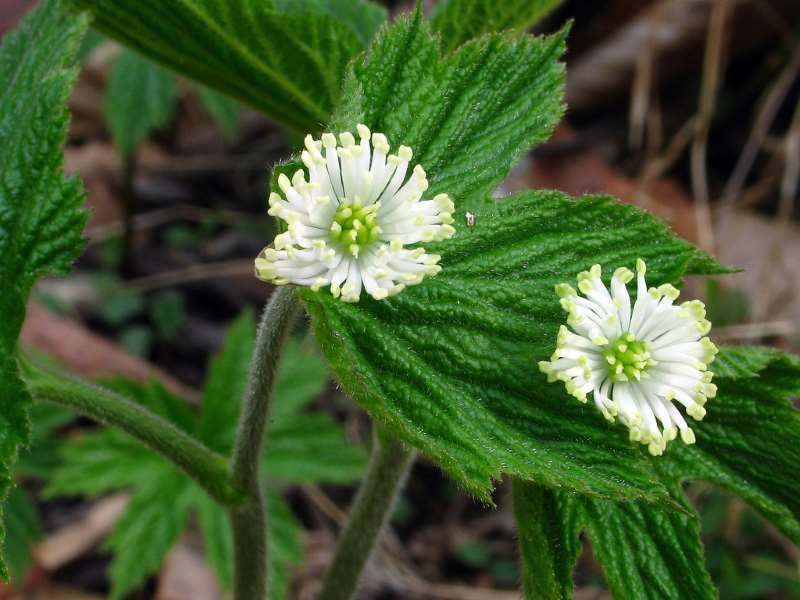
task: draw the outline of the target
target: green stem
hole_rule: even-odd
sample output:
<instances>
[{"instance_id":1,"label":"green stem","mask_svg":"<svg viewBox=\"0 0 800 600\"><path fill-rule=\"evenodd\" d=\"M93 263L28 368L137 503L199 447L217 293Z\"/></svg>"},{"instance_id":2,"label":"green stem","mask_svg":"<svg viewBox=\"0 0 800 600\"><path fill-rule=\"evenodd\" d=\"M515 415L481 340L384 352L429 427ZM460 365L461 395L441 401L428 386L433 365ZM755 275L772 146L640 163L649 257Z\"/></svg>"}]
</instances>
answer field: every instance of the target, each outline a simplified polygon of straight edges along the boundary
<instances>
[{"instance_id":1,"label":"green stem","mask_svg":"<svg viewBox=\"0 0 800 600\"><path fill-rule=\"evenodd\" d=\"M26 366L26 381L28 389L35 400L63 406L103 423L117 427L162 455L182 469L215 499L225 505L235 505L243 500L243 495L231 480L226 459L211 450L199 441L160 416L140 404L106 388L68 376L47 372L28 362Z\"/></svg>"},{"instance_id":2,"label":"green stem","mask_svg":"<svg viewBox=\"0 0 800 600\"><path fill-rule=\"evenodd\" d=\"M248 387L244 398L238 426L232 464L232 474L235 485L247 494L244 504L231 508L230 515L233 533L235 567L234 572L234 600L261 600L266 597L267 567L267 539L266 518L260 474L261 459L268 414L280 352L299 310L299 305L294 288L277 288L264 311L259 327L250 368Z\"/></svg>"},{"instance_id":3,"label":"green stem","mask_svg":"<svg viewBox=\"0 0 800 600\"><path fill-rule=\"evenodd\" d=\"M390 514L397 496L403 485L413 459L414 453L397 440L378 434L375 436L372 454L367 472L353 504L348 522L340 537L332 563L328 570L318 600L349 600L354 596L362 572Z\"/></svg>"}]
</instances>

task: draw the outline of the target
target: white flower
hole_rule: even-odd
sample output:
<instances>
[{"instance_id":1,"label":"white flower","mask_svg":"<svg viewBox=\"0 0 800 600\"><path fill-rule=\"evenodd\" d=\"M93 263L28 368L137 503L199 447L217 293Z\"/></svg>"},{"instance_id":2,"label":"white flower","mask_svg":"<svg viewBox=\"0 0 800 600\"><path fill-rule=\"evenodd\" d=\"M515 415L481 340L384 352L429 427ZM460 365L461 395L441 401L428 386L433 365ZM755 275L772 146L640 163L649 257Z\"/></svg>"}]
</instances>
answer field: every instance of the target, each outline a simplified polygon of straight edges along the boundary
<instances>
[{"instance_id":1,"label":"white flower","mask_svg":"<svg viewBox=\"0 0 800 600\"><path fill-rule=\"evenodd\" d=\"M683 442L693 444L696 438L675 403L682 405L688 415L699 421L706 415L705 402L717 394L708 368L718 350L706 335L712 324L705 319L705 306L697 299L677 306L673 305L680 292L670 284L647 290L645 279L645 263L640 258L636 264L638 285L636 303L632 306L626 285L634 276L628 268L618 268L612 277L610 293L601 280L601 269L598 264L576 276L582 297L568 284L556 285L562 308L569 314L567 322L573 331L562 325L558 335L557 348L550 360L538 364L551 382L557 380L565 382L567 391L582 402L587 402L587 394L591 393L596 406L610 422L618 418L630 429L630 439L647 445L651 454L660 455L679 430Z\"/></svg>"},{"instance_id":2,"label":"white flower","mask_svg":"<svg viewBox=\"0 0 800 600\"><path fill-rule=\"evenodd\" d=\"M349 131L339 135L340 146L332 133L323 134L321 140L306 136L302 160L308 170L308 180L304 170L298 170L291 179L282 174L277 181L283 194L271 193L268 213L288 223L287 231L276 236L272 245L261 252L255 262L256 274L260 279L279 285L292 284L311 287L314 291L328 285L332 294L347 302L358 302L363 287L373 298L380 300L397 293L407 286L420 283L426 275L436 275L441 269L438 255L428 254L420 247L410 249L405 247L416 243L449 239L456 231L452 228L454 204L445 193L428 200L421 199L428 186L425 170L418 164L407 178L412 152L407 146L399 146L397 154L389 155L390 146L385 135L379 133L371 134L366 126L358 124L359 144Z\"/></svg>"}]
</instances>

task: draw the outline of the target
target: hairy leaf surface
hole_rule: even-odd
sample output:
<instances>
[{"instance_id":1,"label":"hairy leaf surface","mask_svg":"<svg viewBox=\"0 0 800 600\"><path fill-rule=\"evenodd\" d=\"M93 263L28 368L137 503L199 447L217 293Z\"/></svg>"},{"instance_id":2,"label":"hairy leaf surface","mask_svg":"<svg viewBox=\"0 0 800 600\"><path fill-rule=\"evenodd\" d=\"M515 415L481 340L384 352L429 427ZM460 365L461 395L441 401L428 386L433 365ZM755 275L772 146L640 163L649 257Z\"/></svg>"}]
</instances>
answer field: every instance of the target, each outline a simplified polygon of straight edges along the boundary
<instances>
[{"instance_id":1,"label":"hairy leaf surface","mask_svg":"<svg viewBox=\"0 0 800 600\"><path fill-rule=\"evenodd\" d=\"M533 26L562 1L560 0L504 0L500 2L493 0L443 0L435 5L431 20L433 28L441 33L444 49L449 50L483 34L507 30L521 32Z\"/></svg>"},{"instance_id":2,"label":"hairy leaf surface","mask_svg":"<svg viewBox=\"0 0 800 600\"><path fill-rule=\"evenodd\" d=\"M697 436L696 445L672 444L664 456L649 459L676 501L683 505L684 512L643 502L615 502L550 490L534 484L517 481L514 488L515 511L520 533L520 547L523 558L525 591L529 598L572 598L572 572L580 547L577 535L586 530L615 598L645 599L650 598L716 598L716 594L705 569L697 515L681 492L680 482L685 479L705 479L741 496L794 540L798 539L800 507L796 479L790 475L797 469L800 414L787 400L800 394L800 360L771 348L723 348L713 366L717 374L718 396L710 402L705 420L692 424Z\"/></svg>"},{"instance_id":3,"label":"hairy leaf surface","mask_svg":"<svg viewBox=\"0 0 800 600\"><path fill-rule=\"evenodd\" d=\"M768 348L723 348L712 368L717 375L718 397L709 402L705 419L692 425L698 442L691 446L679 444L664 455L666 460L657 463L668 476L678 479L699 479L711 482L741 497L773 523L795 542L800 542L800 478L796 477L797 467L800 462L800 413L789 400L800 396L800 358Z\"/></svg>"},{"instance_id":4,"label":"hairy leaf surface","mask_svg":"<svg viewBox=\"0 0 800 600\"><path fill-rule=\"evenodd\" d=\"M547 138L563 114L564 66L558 61L563 53L565 32L543 38L527 36L491 35L467 44L451 55L441 58L438 44L420 15L403 17L376 37L366 62L357 65L345 86L345 103L334 118L333 127L353 128L356 122L363 122L373 130L385 133L395 149L402 143L414 149L414 162L422 163L428 174L431 194L447 192L461 209L484 202L506 176L523 151Z\"/></svg>"},{"instance_id":5,"label":"hairy leaf surface","mask_svg":"<svg viewBox=\"0 0 800 600\"><path fill-rule=\"evenodd\" d=\"M475 227L465 226L462 211L457 217L457 232L454 239L425 247L441 255L442 273L383 302L364 297L354 306L333 298L328 292L303 292L320 344L347 392L394 433L435 460L474 493L487 499L494 479L504 473L550 485L608 497L659 497L666 493L637 448L628 441L626 428L606 423L600 414L569 397L561 386L548 385L535 364L553 352L557 328L565 319L553 289L556 282L573 281L577 273L599 262L609 275L618 266L632 266L639 256L647 261L651 282L678 281L685 272L711 267L690 244L677 238L650 215L605 197L589 197L576 201L559 192L539 191L518 194L499 202L474 208Z\"/></svg>"},{"instance_id":6,"label":"hairy leaf surface","mask_svg":"<svg viewBox=\"0 0 800 600\"><path fill-rule=\"evenodd\" d=\"M42 527L38 509L32 498L18 483L18 487L12 487L3 504L3 525L6 535L3 551L3 556L8 564L10 577L16 582L23 582L31 562L31 551L42 535ZM13 469L15 478L26 477L45 479L52 475L56 468L61 464L60 451L64 442L55 435L56 430L75 419L74 414L58 407L39 404L34 404L30 407L31 433L29 446L21 452Z\"/></svg>"},{"instance_id":7,"label":"hairy leaf surface","mask_svg":"<svg viewBox=\"0 0 800 600\"><path fill-rule=\"evenodd\" d=\"M516 482L514 488L515 513L520 533L519 537L524 571L523 582L526 598L568 600L573 597L572 571L581 548L579 533L585 530L615 598L622 600L670 599L679 600L686 598L712 600L717 596L704 566L703 550L699 535L698 517L677 487L672 486L671 493L675 500L682 503L686 512L642 502L613 502L574 494L552 491L530 483Z\"/></svg>"},{"instance_id":8,"label":"hairy leaf surface","mask_svg":"<svg viewBox=\"0 0 800 600\"><path fill-rule=\"evenodd\" d=\"M34 477L42 479L49 478L60 464L60 452L64 441L56 435L56 431L75 419L75 414L65 409L51 405L33 404L30 408L29 415L31 423L31 433L30 444L19 456L13 470L15 476Z\"/></svg>"},{"instance_id":9,"label":"hairy leaf surface","mask_svg":"<svg viewBox=\"0 0 800 600\"><path fill-rule=\"evenodd\" d=\"M342 8L343 2L307 0L286 11L271 0L171 0L70 0L75 7L90 10L95 19L94 24L99 30L157 61L243 102L300 131L316 131L327 121L340 95L342 75L349 60L364 48L363 25L343 23L343 19L358 14Z\"/></svg>"},{"instance_id":10,"label":"hairy leaf surface","mask_svg":"<svg viewBox=\"0 0 800 600\"><path fill-rule=\"evenodd\" d=\"M123 155L130 155L139 143L154 131L168 124L174 114L177 100L177 81L174 74L129 49L124 49L114 60L104 101L104 116L113 137L115 145Z\"/></svg>"},{"instance_id":11,"label":"hairy leaf surface","mask_svg":"<svg viewBox=\"0 0 800 600\"><path fill-rule=\"evenodd\" d=\"M388 12L385 7L368 0L276 0L275 4L280 9L288 13L302 13L312 10L321 14L325 14L336 19L353 31L365 46L369 44L379 27L387 20Z\"/></svg>"},{"instance_id":12,"label":"hairy leaf surface","mask_svg":"<svg viewBox=\"0 0 800 600\"><path fill-rule=\"evenodd\" d=\"M66 136L69 118L66 102L76 75L74 63L87 20L64 15L60 0L46 0L23 20L18 30L4 36L0 50L0 137L4 144L0 156L0 313L4 316L0 320L0 498L4 497L10 482L9 470L19 448L27 442L29 431L27 412L30 399L19 376L16 354L16 343L24 318L26 301L32 285L39 276L66 273L83 246L82 232L86 217L81 207L85 195L77 178L64 179L62 147ZM5 567L0 559L0 576L6 577Z\"/></svg>"},{"instance_id":13,"label":"hairy leaf surface","mask_svg":"<svg viewBox=\"0 0 800 600\"><path fill-rule=\"evenodd\" d=\"M522 586L526 598L541 600L570 600L573 596L573 569L582 547L579 535L583 523L570 519L577 515L569 510L569 495L557 493L529 482L515 481L513 485L514 512L518 531L518 541L522 565Z\"/></svg>"},{"instance_id":14,"label":"hairy leaf surface","mask_svg":"<svg viewBox=\"0 0 800 600\"><path fill-rule=\"evenodd\" d=\"M24 582L26 574L31 562L31 551L33 547L40 539L43 533L43 528L37 507L26 491L20 487L13 487L9 491L3 507L3 526L5 533L5 538L3 546L3 555L8 567L9 575L14 582Z\"/></svg>"}]
</instances>

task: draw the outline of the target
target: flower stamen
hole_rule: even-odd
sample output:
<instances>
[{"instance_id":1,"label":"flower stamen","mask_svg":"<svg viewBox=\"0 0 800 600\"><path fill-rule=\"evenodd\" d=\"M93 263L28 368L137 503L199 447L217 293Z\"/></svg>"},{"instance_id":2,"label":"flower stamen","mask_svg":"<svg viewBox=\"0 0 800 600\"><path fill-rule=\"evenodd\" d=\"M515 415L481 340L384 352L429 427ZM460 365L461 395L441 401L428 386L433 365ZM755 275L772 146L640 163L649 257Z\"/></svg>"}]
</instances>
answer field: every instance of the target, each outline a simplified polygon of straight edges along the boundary
<instances>
[{"instance_id":1,"label":"flower stamen","mask_svg":"<svg viewBox=\"0 0 800 600\"><path fill-rule=\"evenodd\" d=\"M630 429L630 439L646 445L651 454L660 455L679 432L685 444L695 443L695 435L676 406L682 405L687 415L701 421L706 414L705 403L718 392L708 368L718 350L706 335L712 325L705 318L705 307L698 299L674 306L680 292L670 284L648 289L645 282L646 265L640 258L636 264L637 298L633 306L626 287L635 275L627 268L616 269L609 288L601 281L601 267L597 265L577 275L578 291L564 282L555 288L570 327L561 326L557 339L557 347L550 360L539 362L539 369L547 375L548 381L562 381L569 393L581 402L587 402L590 393L598 410L610 421L619 420Z\"/></svg>"},{"instance_id":2,"label":"flower stamen","mask_svg":"<svg viewBox=\"0 0 800 600\"><path fill-rule=\"evenodd\" d=\"M357 125L359 141L348 131L336 136L326 132L319 140L307 135L302 158L306 170L297 170L290 180L285 174L278 177L278 185L282 194L274 193L269 196L269 214L287 223L287 231L277 235L272 245L261 252L255 262L257 277L277 285L293 284L307 286L316 291L328 286L332 295L348 302L358 302L362 290L378 300L397 294L407 286L418 284L427 276L435 276L441 269L438 255L427 254L423 248L406 248L417 243L446 240L454 235L453 203L447 194L439 194L428 200L422 198L429 186L425 170L417 164L408 175L413 152L408 146L400 146L395 154L390 154L390 145L384 134L372 134L365 125Z\"/></svg>"}]
</instances>

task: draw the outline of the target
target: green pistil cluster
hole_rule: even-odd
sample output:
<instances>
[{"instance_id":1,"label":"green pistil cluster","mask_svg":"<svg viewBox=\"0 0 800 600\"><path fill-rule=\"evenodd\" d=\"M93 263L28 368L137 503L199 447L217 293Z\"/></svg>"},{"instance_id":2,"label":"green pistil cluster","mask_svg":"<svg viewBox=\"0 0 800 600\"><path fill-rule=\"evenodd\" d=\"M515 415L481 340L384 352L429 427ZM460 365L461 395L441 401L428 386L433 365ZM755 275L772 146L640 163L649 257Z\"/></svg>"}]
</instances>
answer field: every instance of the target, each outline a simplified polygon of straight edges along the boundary
<instances>
[{"instance_id":1,"label":"green pistil cluster","mask_svg":"<svg viewBox=\"0 0 800 600\"><path fill-rule=\"evenodd\" d=\"M602 354L609 366L609 376L613 382L632 381L639 381L646 373L648 368L656 363L650 356L647 342L638 341L632 333L628 332L623 334L605 349Z\"/></svg>"},{"instance_id":2,"label":"green pistil cluster","mask_svg":"<svg viewBox=\"0 0 800 600\"><path fill-rule=\"evenodd\" d=\"M356 257L362 249L378 240L381 232L380 228L376 223L376 213L379 207L378 202L367 206L362 206L361 202L357 200L352 202L345 200L340 203L330 229L330 240L341 245L346 250Z\"/></svg>"}]
</instances>

